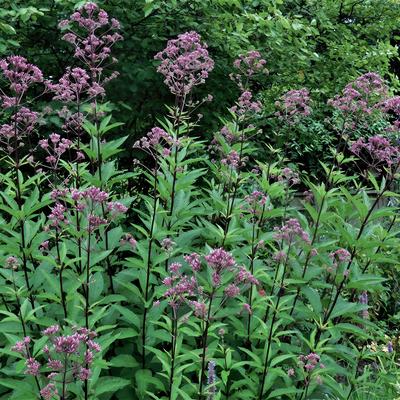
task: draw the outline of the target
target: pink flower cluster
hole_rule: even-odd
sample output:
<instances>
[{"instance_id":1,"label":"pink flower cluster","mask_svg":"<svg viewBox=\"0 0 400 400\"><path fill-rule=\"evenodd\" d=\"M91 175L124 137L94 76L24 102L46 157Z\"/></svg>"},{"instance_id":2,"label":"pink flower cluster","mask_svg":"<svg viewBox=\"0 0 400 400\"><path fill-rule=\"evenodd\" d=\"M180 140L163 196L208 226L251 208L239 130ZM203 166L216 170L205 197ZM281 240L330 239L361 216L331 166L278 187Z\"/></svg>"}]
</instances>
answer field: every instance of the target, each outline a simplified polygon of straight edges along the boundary
<instances>
[{"instance_id":1,"label":"pink flower cluster","mask_svg":"<svg viewBox=\"0 0 400 400\"><path fill-rule=\"evenodd\" d=\"M163 283L167 290L164 293L164 297L168 299L168 304L176 310L183 304L189 301L189 299L196 296L202 292L202 290L198 285L196 277L194 276L189 277L189 276L182 273L181 270L182 265L179 263L173 263L169 268L170 275L168 277L164 278Z\"/></svg>"},{"instance_id":2,"label":"pink flower cluster","mask_svg":"<svg viewBox=\"0 0 400 400\"><path fill-rule=\"evenodd\" d=\"M233 65L237 71L229 76L230 78L237 83L241 91L246 91L246 84L254 75L262 73L267 75L268 71L265 66L266 64L266 60L262 58L261 54L258 51L252 50L246 53L241 55L234 61Z\"/></svg>"},{"instance_id":3,"label":"pink flower cluster","mask_svg":"<svg viewBox=\"0 0 400 400\"><path fill-rule=\"evenodd\" d=\"M98 7L95 3L89 2L72 14L69 19L61 21L58 26L62 29L67 29L68 31L63 37L64 40L74 45L75 49L74 56L82 61L89 69L93 76L99 77L103 70L104 62L111 57L111 49L117 41L123 40L119 32L120 28L120 23L114 18L110 19L106 11Z\"/></svg>"},{"instance_id":4,"label":"pink flower cluster","mask_svg":"<svg viewBox=\"0 0 400 400\"><path fill-rule=\"evenodd\" d=\"M338 95L328 101L328 104L345 114L363 114L370 115L374 110L376 105L381 99L387 95L387 87L383 79L377 74L372 72L368 72L346 85L342 95Z\"/></svg>"},{"instance_id":5,"label":"pink flower cluster","mask_svg":"<svg viewBox=\"0 0 400 400\"><path fill-rule=\"evenodd\" d=\"M54 94L54 99L66 103L75 103L78 112L64 108L59 112L59 116L64 119L63 129L80 136L82 132L82 124L84 116L80 104L105 95L105 86L109 81L117 76L117 71L107 75L106 71L107 65L117 60L111 57L111 49L122 37L118 32L120 25L118 21L109 17L107 13L98 7L95 3L89 2L75 12L67 19L60 22L59 27L63 30L68 30L62 38L75 47L74 57L83 63L85 69L78 67L68 68L56 84L46 80L46 88ZM78 147L78 160L84 158ZM94 101L92 108L96 106Z\"/></svg>"},{"instance_id":6,"label":"pink flower cluster","mask_svg":"<svg viewBox=\"0 0 400 400\"><path fill-rule=\"evenodd\" d=\"M275 103L276 107L280 110L275 113L278 117L286 122L291 125L297 123L300 119L300 118L309 116L311 114L310 99L310 95L308 89L303 88L298 90L291 90L284 94L281 99Z\"/></svg>"},{"instance_id":7,"label":"pink flower cluster","mask_svg":"<svg viewBox=\"0 0 400 400\"><path fill-rule=\"evenodd\" d=\"M64 377L66 383L78 380L87 380L90 376L90 371L89 367L92 363L94 359L94 354L101 351L100 346L93 340L98 334L85 328L73 328L73 333L70 335L60 335L60 328L57 324L44 330L42 335L50 337L51 346L45 345L42 350L46 360L47 367L51 372L45 376L50 382L41 390L41 394L44 399L50 399L57 394L56 383L61 375L68 374L68 377ZM26 374L36 376L40 376L41 363L32 356L30 349L31 341L31 337L26 337L21 341L17 342L11 349L23 356L26 360Z\"/></svg>"},{"instance_id":8,"label":"pink flower cluster","mask_svg":"<svg viewBox=\"0 0 400 400\"><path fill-rule=\"evenodd\" d=\"M274 240L280 240L285 241L288 243L293 243L296 237L303 241L307 244L311 243L308 233L304 231L301 227L300 223L297 219L293 218L287 221L286 224L281 227L274 227Z\"/></svg>"},{"instance_id":9,"label":"pink flower cluster","mask_svg":"<svg viewBox=\"0 0 400 400\"><path fill-rule=\"evenodd\" d=\"M277 178L278 181L282 182L286 182L289 186L296 185L300 183L299 174L288 167L286 167L282 169L281 173Z\"/></svg>"},{"instance_id":10,"label":"pink flower cluster","mask_svg":"<svg viewBox=\"0 0 400 400\"><path fill-rule=\"evenodd\" d=\"M5 266L3 266L7 269L18 270L19 263L17 258L14 256L10 256L6 258Z\"/></svg>"},{"instance_id":11,"label":"pink flower cluster","mask_svg":"<svg viewBox=\"0 0 400 400\"><path fill-rule=\"evenodd\" d=\"M265 206L268 198L266 194L260 191L254 191L249 195L247 195L244 199L245 202L247 207L242 207L242 209L247 211L248 212L253 215L257 215L261 214L262 210Z\"/></svg>"},{"instance_id":12,"label":"pink flower cluster","mask_svg":"<svg viewBox=\"0 0 400 400\"><path fill-rule=\"evenodd\" d=\"M45 158L46 162L53 168L56 168L61 157L67 150L71 148L72 144L71 140L65 138L61 138L60 134L52 133L48 139L43 139L39 141L39 146L46 151L49 155Z\"/></svg>"},{"instance_id":13,"label":"pink flower cluster","mask_svg":"<svg viewBox=\"0 0 400 400\"><path fill-rule=\"evenodd\" d=\"M54 190L51 194L51 198L57 201L56 205L52 207L51 212L48 217L50 221L50 227L59 228L63 225L68 225L70 221L68 217L69 212L73 211L86 216L87 227L90 233L102 225L107 225L110 221L127 212L128 208L120 202L108 202L109 194L96 187L91 187L82 190L72 189L60 189ZM107 220L103 215L103 207L107 214ZM97 216L96 212L101 214ZM72 208L69 204L73 204Z\"/></svg>"},{"instance_id":14,"label":"pink flower cluster","mask_svg":"<svg viewBox=\"0 0 400 400\"><path fill-rule=\"evenodd\" d=\"M1 96L3 103L3 107L7 108L18 103L21 98L31 85L42 82L43 80L43 75L40 69L34 65L29 63L24 57L18 56L10 56L0 61L0 69L3 75L9 82L11 91L16 95L13 99L6 96Z\"/></svg>"},{"instance_id":15,"label":"pink flower cluster","mask_svg":"<svg viewBox=\"0 0 400 400\"><path fill-rule=\"evenodd\" d=\"M234 113L239 116L247 116L257 114L261 112L262 106L261 102L253 100L253 95L251 91L247 90L243 91L239 97L236 105L230 108L230 111Z\"/></svg>"},{"instance_id":16,"label":"pink flower cluster","mask_svg":"<svg viewBox=\"0 0 400 400\"><path fill-rule=\"evenodd\" d=\"M209 266L213 268L218 270L229 269L233 267L236 264L234 259L231 254L227 252L223 249L221 248L217 248L219 249L212 250L209 255L205 256L205 258Z\"/></svg>"},{"instance_id":17,"label":"pink flower cluster","mask_svg":"<svg viewBox=\"0 0 400 400\"><path fill-rule=\"evenodd\" d=\"M384 113L389 121L393 122L385 129L389 132L400 132L400 96L395 96L384 100L375 106Z\"/></svg>"},{"instance_id":18,"label":"pink flower cluster","mask_svg":"<svg viewBox=\"0 0 400 400\"><path fill-rule=\"evenodd\" d=\"M137 245L137 242L131 234L127 233L126 233L122 239L120 241L120 245L128 245L133 249L135 249Z\"/></svg>"},{"instance_id":19,"label":"pink flower cluster","mask_svg":"<svg viewBox=\"0 0 400 400\"><path fill-rule=\"evenodd\" d=\"M148 132L146 136L135 142L134 147L140 148L146 151L155 156L154 151L161 153L164 156L168 156L171 152L171 146L179 143L163 129L158 127L154 127Z\"/></svg>"},{"instance_id":20,"label":"pink flower cluster","mask_svg":"<svg viewBox=\"0 0 400 400\"><path fill-rule=\"evenodd\" d=\"M236 140L236 136L234 134L227 126L223 126L220 131L221 136L225 139L227 143L231 144Z\"/></svg>"},{"instance_id":21,"label":"pink flower cluster","mask_svg":"<svg viewBox=\"0 0 400 400\"><path fill-rule=\"evenodd\" d=\"M192 253L192 254L185 256L184 255L184 259L191 267L193 272L199 272L201 268L201 263L200 256L196 253Z\"/></svg>"},{"instance_id":22,"label":"pink flower cluster","mask_svg":"<svg viewBox=\"0 0 400 400\"><path fill-rule=\"evenodd\" d=\"M326 367L320 361L320 357L318 354L314 353L310 353L307 355L300 355L299 358L299 366L303 368L306 372L310 372L314 370L317 366L318 367L322 369Z\"/></svg>"},{"instance_id":23,"label":"pink flower cluster","mask_svg":"<svg viewBox=\"0 0 400 400\"><path fill-rule=\"evenodd\" d=\"M104 88L96 82L91 82L89 75L84 69L77 67L70 69L69 67L57 84L54 84L49 81L46 81L46 87L51 91L55 93L54 100L59 100L65 103L76 101L83 97L86 93L90 99L105 94Z\"/></svg>"},{"instance_id":24,"label":"pink flower cluster","mask_svg":"<svg viewBox=\"0 0 400 400\"><path fill-rule=\"evenodd\" d=\"M329 257L330 257L335 265L336 267L338 263L348 262L350 260L351 256L351 255L348 250L347 250L343 248L340 248L335 251L330 253Z\"/></svg>"},{"instance_id":25,"label":"pink flower cluster","mask_svg":"<svg viewBox=\"0 0 400 400\"><path fill-rule=\"evenodd\" d=\"M181 98L189 94L195 86L202 84L214 67L214 62L210 57L207 50L207 45L201 42L201 36L197 33L192 31L178 35L177 39L169 40L165 49L155 55L155 59L161 61L161 63L156 70L164 76L164 82L172 93Z\"/></svg>"},{"instance_id":26,"label":"pink flower cluster","mask_svg":"<svg viewBox=\"0 0 400 400\"><path fill-rule=\"evenodd\" d=\"M248 271L242 266L237 266L236 261L230 253L221 248L217 248L212 250L205 258L207 265L212 269L212 283L214 287L220 286L222 282L222 277L225 272L234 272L234 285L237 286L241 284L246 285L258 285L259 283L257 279ZM231 285L224 289L229 291L225 293L230 297L235 297L232 295L235 291L237 294L241 291Z\"/></svg>"},{"instance_id":27,"label":"pink flower cluster","mask_svg":"<svg viewBox=\"0 0 400 400\"><path fill-rule=\"evenodd\" d=\"M197 274L201 272L201 262L200 257L196 252L183 257L192 269L192 276L187 275L182 272L182 264L175 262L169 266L169 275L163 279L163 283L166 288L163 297L168 299L168 303L176 312L181 305L186 304L193 309L194 315L200 318L205 318L208 311L207 300L207 294L202 286L198 284ZM211 251L205 258L207 265L211 270L213 291L219 288L222 282L222 274L230 272L229 276L230 280L223 289L223 298L235 298L241 293L241 286L255 285L259 285L259 281L243 266L237 266L236 262L230 253L220 248Z\"/></svg>"},{"instance_id":28,"label":"pink flower cluster","mask_svg":"<svg viewBox=\"0 0 400 400\"><path fill-rule=\"evenodd\" d=\"M343 248L340 248L335 251L330 253L329 257L332 261L332 266L328 267L327 270L330 274L331 273L337 270L337 269L341 264L349 262L351 258L351 255L349 251ZM349 270L346 268L343 273L345 277L349 275Z\"/></svg>"},{"instance_id":29,"label":"pink flower cluster","mask_svg":"<svg viewBox=\"0 0 400 400\"><path fill-rule=\"evenodd\" d=\"M0 124L0 140L10 154L16 151L16 146L19 147L24 144L23 140L25 137L31 135L37 123L38 119L38 113L33 111L26 107L20 107L11 117L11 123L7 124ZM15 143L17 140L17 144Z\"/></svg>"},{"instance_id":30,"label":"pink flower cluster","mask_svg":"<svg viewBox=\"0 0 400 400\"><path fill-rule=\"evenodd\" d=\"M221 159L221 163L230 167L233 169L236 169L241 166L241 160L238 152L234 150L231 150L230 152L225 158Z\"/></svg>"},{"instance_id":31,"label":"pink flower cluster","mask_svg":"<svg viewBox=\"0 0 400 400\"><path fill-rule=\"evenodd\" d=\"M397 169L400 157L400 152L399 147L391 145L390 141L385 137L377 135L367 139L361 138L352 144L350 150L371 168L379 171L385 168L391 168L392 166Z\"/></svg>"}]
</instances>

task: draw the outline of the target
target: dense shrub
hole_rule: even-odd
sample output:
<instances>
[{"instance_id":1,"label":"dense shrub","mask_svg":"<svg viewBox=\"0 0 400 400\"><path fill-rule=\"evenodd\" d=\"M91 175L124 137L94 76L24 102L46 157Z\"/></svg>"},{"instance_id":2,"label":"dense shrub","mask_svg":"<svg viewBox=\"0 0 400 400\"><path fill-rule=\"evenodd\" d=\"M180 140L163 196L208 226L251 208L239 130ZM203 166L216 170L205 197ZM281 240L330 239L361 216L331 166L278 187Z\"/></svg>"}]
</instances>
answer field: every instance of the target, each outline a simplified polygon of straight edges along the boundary
<instances>
[{"instance_id":1,"label":"dense shrub","mask_svg":"<svg viewBox=\"0 0 400 400\"><path fill-rule=\"evenodd\" d=\"M0 127L1 159L0 292L0 398L5 399L301 399L396 399L399 395L397 364L398 334L397 266L399 262L397 183L400 154L398 143L400 100L379 73L367 72L343 85L324 107L331 111L322 113L310 90L297 85L269 102L256 88L272 71L261 52L249 49L238 54L231 68L228 101L235 91L238 97L211 126L220 126L213 134L205 134L202 118L225 93L218 93L217 100L203 88L220 66L200 34L191 30L177 35L151 56L173 100L144 137L132 140L128 127L113 117L114 106L107 101L107 92L116 82L114 51L122 43L121 24L94 3L86 3L57 25L73 60L58 78L47 78L48 74L22 56L7 56L0 61L2 121ZM316 152L324 154L323 159L315 158L308 163L298 164L299 155L310 157ZM129 165L123 157L131 146L138 157ZM150 1L147 17L159 8ZM271 120L271 129L266 129L265 120Z\"/></svg>"}]
</instances>

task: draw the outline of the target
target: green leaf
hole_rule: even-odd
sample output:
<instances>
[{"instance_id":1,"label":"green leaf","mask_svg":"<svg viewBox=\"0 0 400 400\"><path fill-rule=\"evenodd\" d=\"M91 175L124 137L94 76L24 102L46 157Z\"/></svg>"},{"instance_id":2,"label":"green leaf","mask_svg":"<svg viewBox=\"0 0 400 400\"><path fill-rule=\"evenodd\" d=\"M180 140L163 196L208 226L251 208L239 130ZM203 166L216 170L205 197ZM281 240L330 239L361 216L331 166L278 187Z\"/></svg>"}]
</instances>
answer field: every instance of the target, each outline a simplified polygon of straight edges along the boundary
<instances>
[{"instance_id":1,"label":"green leaf","mask_svg":"<svg viewBox=\"0 0 400 400\"><path fill-rule=\"evenodd\" d=\"M130 380L117 377L108 376L104 376L104 377L99 378L95 386L95 392L96 396L98 396L105 393L116 392L121 389L131 384Z\"/></svg>"}]
</instances>

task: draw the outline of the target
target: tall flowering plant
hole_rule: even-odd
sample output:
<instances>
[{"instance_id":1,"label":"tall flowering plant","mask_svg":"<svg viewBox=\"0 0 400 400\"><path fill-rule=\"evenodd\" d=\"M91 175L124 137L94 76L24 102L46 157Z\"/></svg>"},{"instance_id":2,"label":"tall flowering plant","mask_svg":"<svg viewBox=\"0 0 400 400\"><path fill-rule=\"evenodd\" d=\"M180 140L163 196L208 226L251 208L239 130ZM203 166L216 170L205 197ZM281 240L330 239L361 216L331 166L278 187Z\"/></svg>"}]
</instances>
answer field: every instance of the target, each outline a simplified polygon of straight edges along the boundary
<instances>
[{"instance_id":1,"label":"tall flowering plant","mask_svg":"<svg viewBox=\"0 0 400 400\"><path fill-rule=\"evenodd\" d=\"M199 319L201 328L201 354L200 359L201 367L199 379L198 394L201 398L206 398L205 387L205 380L208 361L207 348L209 333L213 324L224 315L224 308L233 301L239 304L238 312L252 313L250 305L242 301L241 293L245 292L252 285L259 285L258 280L243 266L239 266L231 254L222 248L212 249L204 258L206 269L202 267L201 258L196 252L183 257L190 268L188 272L184 274L182 264L175 262L169 265L169 274L162 280L166 289L163 296L167 301L172 310L172 330L171 335L172 341L169 395L171 399L176 359L177 359L178 322L180 319L180 325L184 325L188 309L192 312L195 317Z\"/></svg>"}]
</instances>

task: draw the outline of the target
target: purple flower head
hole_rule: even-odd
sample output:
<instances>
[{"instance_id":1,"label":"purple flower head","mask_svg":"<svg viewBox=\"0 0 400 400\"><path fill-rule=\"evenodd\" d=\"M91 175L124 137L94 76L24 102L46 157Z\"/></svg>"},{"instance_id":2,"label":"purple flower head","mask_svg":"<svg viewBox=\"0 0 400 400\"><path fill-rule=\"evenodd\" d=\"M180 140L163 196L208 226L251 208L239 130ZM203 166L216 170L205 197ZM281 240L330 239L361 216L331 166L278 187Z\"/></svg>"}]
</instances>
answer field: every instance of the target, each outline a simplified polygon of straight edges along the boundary
<instances>
[{"instance_id":1,"label":"purple flower head","mask_svg":"<svg viewBox=\"0 0 400 400\"><path fill-rule=\"evenodd\" d=\"M19 263L17 258L13 256L8 256L6 260L5 267L7 269L18 270Z\"/></svg>"},{"instance_id":2,"label":"purple flower head","mask_svg":"<svg viewBox=\"0 0 400 400\"><path fill-rule=\"evenodd\" d=\"M395 167L396 168L400 160L400 151L398 146L393 146L388 139L382 136L377 135L369 138L367 141L362 137L352 144L350 149L352 153L356 155L366 164L371 168L378 171L387 168Z\"/></svg>"},{"instance_id":3,"label":"purple flower head","mask_svg":"<svg viewBox=\"0 0 400 400\"><path fill-rule=\"evenodd\" d=\"M20 107L15 113L10 116L11 123L1 124L0 127L0 141L4 146L10 154L16 151L16 146L20 147L24 144L23 139L28 136L32 134L34 130L38 120L38 113L30 110L26 107ZM16 145L16 139L19 143Z\"/></svg>"},{"instance_id":4,"label":"purple flower head","mask_svg":"<svg viewBox=\"0 0 400 400\"><path fill-rule=\"evenodd\" d=\"M215 361L210 360L208 364L208 374L207 378L208 392L208 399L206 400L214 400L216 393L216 373L215 369L216 365Z\"/></svg>"},{"instance_id":5,"label":"purple flower head","mask_svg":"<svg viewBox=\"0 0 400 400\"><path fill-rule=\"evenodd\" d=\"M56 353L73 354L77 352L80 345L83 339L80 335L74 334L73 335L65 336L60 336L53 339L53 343L55 348Z\"/></svg>"},{"instance_id":6,"label":"purple flower head","mask_svg":"<svg viewBox=\"0 0 400 400\"><path fill-rule=\"evenodd\" d=\"M175 263L170 270L171 275L163 279L163 284L165 285L166 289L164 293L164 297L168 299L168 302L170 306L176 309L191 298L197 295L202 289L199 288L196 278L194 276L190 277L186 275L181 274L180 270L181 268L181 264Z\"/></svg>"},{"instance_id":7,"label":"purple flower head","mask_svg":"<svg viewBox=\"0 0 400 400\"><path fill-rule=\"evenodd\" d=\"M191 266L193 272L196 272L200 271L201 267L201 263L200 256L196 253L192 253L192 254L185 256L184 257L185 261Z\"/></svg>"},{"instance_id":8,"label":"purple flower head","mask_svg":"<svg viewBox=\"0 0 400 400\"><path fill-rule=\"evenodd\" d=\"M135 249L137 245L137 241L135 240L131 234L127 233L126 233L123 238L123 239L120 240L120 244L123 245L129 244L133 250L134 249Z\"/></svg>"},{"instance_id":9,"label":"purple flower head","mask_svg":"<svg viewBox=\"0 0 400 400\"><path fill-rule=\"evenodd\" d=\"M20 96L32 85L43 81L43 75L40 69L36 66L29 63L24 57L18 56L10 56L0 61L0 69L5 79L9 81L11 90L17 95ZM10 106L10 101L5 101L6 105ZM7 99L3 99L3 101Z\"/></svg>"},{"instance_id":10,"label":"purple flower head","mask_svg":"<svg viewBox=\"0 0 400 400\"><path fill-rule=\"evenodd\" d=\"M90 86L90 78L88 74L83 68L76 67L72 69L68 68L64 75L62 76L57 84L53 84L47 80L46 83L47 88L55 94L54 100L59 100L63 102L70 102L75 101L81 98L84 93L87 92Z\"/></svg>"},{"instance_id":11,"label":"purple flower head","mask_svg":"<svg viewBox=\"0 0 400 400\"><path fill-rule=\"evenodd\" d=\"M387 345L387 349L388 353L393 353L393 344L390 340Z\"/></svg>"},{"instance_id":12,"label":"purple flower head","mask_svg":"<svg viewBox=\"0 0 400 400\"><path fill-rule=\"evenodd\" d=\"M241 167L241 160L238 152L234 150L232 150L226 157L221 160L221 163L230 167L233 169L237 169L240 165Z\"/></svg>"},{"instance_id":13,"label":"purple flower head","mask_svg":"<svg viewBox=\"0 0 400 400\"><path fill-rule=\"evenodd\" d=\"M40 363L34 358L33 357L29 357L26 361L25 366L26 364L26 369L25 373L28 375L38 376L39 374Z\"/></svg>"},{"instance_id":14,"label":"purple flower head","mask_svg":"<svg viewBox=\"0 0 400 400\"><path fill-rule=\"evenodd\" d=\"M281 173L278 177L278 181L283 182L287 182L290 186L295 185L300 183L299 174L288 167L286 167L282 169Z\"/></svg>"},{"instance_id":15,"label":"purple flower head","mask_svg":"<svg viewBox=\"0 0 400 400\"><path fill-rule=\"evenodd\" d=\"M176 244L177 243L173 242L171 238L164 238L161 243L161 247L167 252L172 252L174 247Z\"/></svg>"},{"instance_id":16,"label":"purple flower head","mask_svg":"<svg viewBox=\"0 0 400 400\"><path fill-rule=\"evenodd\" d=\"M230 78L237 83L241 91L245 91L249 80L256 75L261 73L264 74L268 74L268 70L266 68L266 60L262 58L261 54L258 51L252 50L244 54L239 55L239 57L234 61L233 65L236 70L235 73L231 74Z\"/></svg>"},{"instance_id":17,"label":"purple flower head","mask_svg":"<svg viewBox=\"0 0 400 400\"><path fill-rule=\"evenodd\" d=\"M19 353L22 355L27 355L29 352L29 347L31 340L32 339L28 336L21 341L16 342L16 343L11 349L11 350Z\"/></svg>"},{"instance_id":18,"label":"purple flower head","mask_svg":"<svg viewBox=\"0 0 400 400\"><path fill-rule=\"evenodd\" d=\"M386 97L388 89L383 79L377 73L369 72L346 85L341 95L337 95L327 103L347 116L366 116L371 114L374 110L376 104Z\"/></svg>"},{"instance_id":19,"label":"purple flower head","mask_svg":"<svg viewBox=\"0 0 400 400\"><path fill-rule=\"evenodd\" d=\"M58 397L58 391L56 385L53 383L49 383L42 389L41 389L40 393L44 400L51 400Z\"/></svg>"},{"instance_id":20,"label":"purple flower head","mask_svg":"<svg viewBox=\"0 0 400 400\"><path fill-rule=\"evenodd\" d=\"M324 366L320 361L320 357L318 354L314 353L310 353L306 356L302 355L299 356L299 364L306 372L310 372L314 370L316 367L323 368L324 368Z\"/></svg>"},{"instance_id":21,"label":"purple flower head","mask_svg":"<svg viewBox=\"0 0 400 400\"><path fill-rule=\"evenodd\" d=\"M174 145L174 138L170 135L163 129L158 127L154 127L148 132L146 136L141 139L134 144L134 147L138 147L149 152L152 152L152 150L160 151L164 153L170 150L170 146Z\"/></svg>"},{"instance_id":22,"label":"purple flower head","mask_svg":"<svg viewBox=\"0 0 400 400\"><path fill-rule=\"evenodd\" d=\"M125 214L128 210L128 208L126 206L119 202L110 202L108 203L107 204L107 211L111 214L111 218L114 218L118 216L118 215Z\"/></svg>"},{"instance_id":23,"label":"purple flower head","mask_svg":"<svg viewBox=\"0 0 400 400\"><path fill-rule=\"evenodd\" d=\"M79 371L79 375L78 376L80 381L85 381L89 379L91 374L91 370L87 368L81 367Z\"/></svg>"},{"instance_id":24,"label":"purple flower head","mask_svg":"<svg viewBox=\"0 0 400 400\"><path fill-rule=\"evenodd\" d=\"M60 328L58 325L54 325L47 328L41 333L44 335L49 336L54 335L59 332Z\"/></svg>"},{"instance_id":25,"label":"purple flower head","mask_svg":"<svg viewBox=\"0 0 400 400\"><path fill-rule=\"evenodd\" d=\"M274 238L276 240L280 240L288 242L286 243L291 243L297 238L306 243L309 244L311 243L308 233L303 230L298 220L293 218L288 220L284 226L280 227L275 227L274 230L275 231Z\"/></svg>"},{"instance_id":26,"label":"purple flower head","mask_svg":"<svg viewBox=\"0 0 400 400\"><path fill-rule=\"evenodd\" d=\"M56 169L60 160L62 155L69 149L70 149L72 145L72 141L65 138L61 138L61 136L53 132L48 139L43 139L39 141L39 146L49 155L45 159L47 164L52 168Z\"/></svg>"},{"instance_id":27,"label":"purple flower head","mask_svg":"<svg viewBox=\"0 0 400 400\"><path fill-rule=\"evenodd\" d=\"M277 252L273 255L274 262L275 261L279 263L284 261L285 260L286 260L287 255L285 251L281 250Z\"/></svg>"},{"instance_id":28,"label":"purple flower head","mask_svg":"<svg viewBox=\"0 0 400 400\"><path fill-rule=\"evenodd\" d=\"M109 194L96 187L90 187L82 192L82 197L93 202L94 203L103 203L107 201L109 197Z\"/></svg>"},{"instance_id":29,"label":"purple flower head","mask_svg":"<svg viewBox=\"0 0 400 400\"><path fill-rule=\"evenodd\" d=\"M215 271L219 273L225 270L231 270L236 264L235 260L229 252L227 252L222 248L213 249L209 254L204 257L208 265Z\"/></svg>"},{"instance_id":30,"label":"purple flower head","mask_svg":"<svg viewBox=\"0 0 400 400\"><path fill-rule=\"evenodd\" d=\"M253 93L249 90L245 90L247 91L242 92L237 101L236 105L230 108L230 111L234 113L238 116L248 116L258 114L262 111L262 106L261 102L253 100Z\"/></svg>"},{"instance_id":31,"label":"purple flower head","mask_svg":"<svg viewBox=\"0 0 400 400\"><path fill-rule=\"evenodd\" d=\"M259 286L259 281L248 271L243 267L239 267L237 271L236 272L235 280L236 284L246 284Z\"/></svg>"},{"instance_id":32,"label":"purple flower head","mask_svg":"<svg viewBox=\"0 0 400 400\"><path fill-rule=\"evenodd\" d=\"M92 372L87 367L93 362L94 356L93 352L100 352L100 346L92 340L96 335L96 333L85 328L72 327L72 335L60 336L58 324L46 329L42 334L50 336L50 344L43 346L42 350L44 358L46 359L47 368L52 371L44 377L50 383L41 390L41 396L45 399L51 399L58 394L55 384L60 381L57 379L61 371L65 371L64 379L67 384L79 380L87 380ZM14 347L23 355L26 360L26 374L39 377L41 364L32 356L29 349L30 338L26 337L23 341L17 343Z\"/></svg>"},{"instance_id":33,"label":"purple flower head","mask_svg":"<svg viewBox=\"0 0 400 400\"><path fill-rule=\"evenodd\" d=\"M111 56L111 49L117 41L123 40L119 32L121 26L115 18L110 19L107 13L101 9L94 3L86 3L83 7L79 9L71 15L69 19L61 21L59 25L60 29L68 29L68 32L62 37L65 41L71 44L75 47L74 57L80 59L90 70L93 76L99 76L103 69L103 65Z\"/></svg>"},{"instance_id":34,"label":"purple flower head","mask_svg":"<svg viewBox=\"0 0 400 400\"><path fill-rule=\"evenodd\" d=\"M301 118L307 117L311 114L312 110L310 106L310 95L308 89L304 88L297 90L291 90L284 94L279 101L278 100L275 104L279 111L275 114L281 119L288 123L288 124L292 125L300 121Z\"/></svg>"},{"instance_id":35,"label":"purple flower head","mask_svg":"<svg viewBox=\"0 0 400 400\"><path fill-rule=\"evenodd\" d=\"M88 217L88 228L89 232L93 232L98 228L103 225L105 225L108 223L107 219L104 218L97 215L91 214L89 214Z\"/></svg>"},{"instance_id":36,"label":"purple flower head","mask_svg":"<svg viewBox=\"0 0 400 400\"><path fill-rule=\"evenodd\" d=\"M224 292L227 297L233 298L237 297L240 293L240 288L234 284L230 284L225 288Z\"/></svg>"},{"instance_id":37,"label":"purple flower head","mask_svg":"<svg viewBox=\"0 0 400 400\"><path fill-rule=\"evenodd\" d=\"M201 42L201 36L197 33L193 31L178 35L177 39L168 40L167 46L164 50L156 54L155 59L161 61L161 63L156 70L164 76L164 82L172 93L181 98L189 94L195 86L202 84L214 67L214 62L209 56L207 49L207 45Z\"/></svg>"},{"instance_id":38,"label":"purple flower head","mask_svg":"<svg viewBox=\"0 0 400 400\"><path fill-rule=\"evenodd\" d=\"M203 319L206 317L207 313L207 306L204 302L194 301L190 301L189 304L193 307L194 313L195 316L200 318Z\"/></svg>"},{"instance_id":39,"label":"purple flower head","mask_svg":"<svg viewBox=\"0 0 400 400\"><path fill-rule=\"evenodd\" d=\"M249 315L252 315L253 312L251 307L248 303L244 303L243 306L243 311Z\"/></svg>"},{"instance_id":40,"label":"purple flower head","mask_svg":"<svg viewBox=\"0 0 400 400\"><path fill-rule=\"evenodd\" d=\"M47 364L48 368L49 368L56 371L60 371L63 367L63 363L59 360L54 360L50 358L49 359Z\"/></svg>"},{"instance_id":41,"label":"purple flower head","mask_svg":"<svg viewBox=\"0 0 400 400\"><path fill-rule=\"evenodd\" d=\"M170 263L169 268L168 268L171 274L178 275L180 271L181 267L182 269L182 264L176 262L171 264Z\"/></svg>"},{"instance_id":42,"label":"purple flower head","mask_svg":"<svg viewBox=\"0 0 400 400\"><path fill-rule=\"evenodd\" d=\"M255 215L260 215L265 206L268 198L266 194L260 191L254 191L249 195L247 195L244 199L244 200L247 204L247 210L250 214Z\"/></svg>"},{"instance_id":43,"label":"purple flower head","mask_svg":"<svg viewBox=\"0 0 400 400\"><path fill-rule=\"evenodd\" d=\"M69 222L65 214L67 210L66 207L59 203L57 203L52 209L51 207L51 212L48 217L50 221L50 225L53 227L58 228L62 223L66 224L70 223Z\"/></svg>"},{"instance_id":44,"label":"purple flower head","mask_svg":"<svg viewBox=\"0 0 400 400\"><path fill-rule=\"evenodd\" d=\"M340 263L346 263L350 261L351 257L351 255L348 250L347 250L343 248L340 248L335 251L330 253L329 256L332 261L332 267L328 270L331 271L336 270L336 269Z\"/></svg>"}]
</instances>

